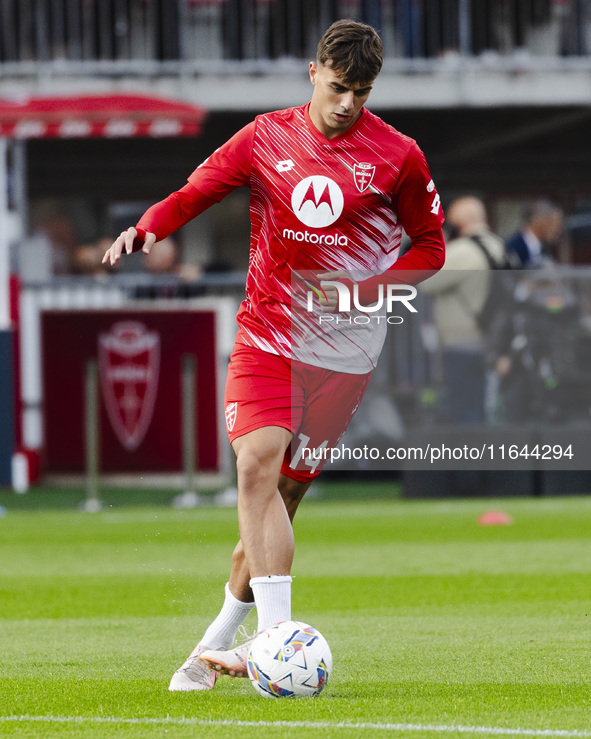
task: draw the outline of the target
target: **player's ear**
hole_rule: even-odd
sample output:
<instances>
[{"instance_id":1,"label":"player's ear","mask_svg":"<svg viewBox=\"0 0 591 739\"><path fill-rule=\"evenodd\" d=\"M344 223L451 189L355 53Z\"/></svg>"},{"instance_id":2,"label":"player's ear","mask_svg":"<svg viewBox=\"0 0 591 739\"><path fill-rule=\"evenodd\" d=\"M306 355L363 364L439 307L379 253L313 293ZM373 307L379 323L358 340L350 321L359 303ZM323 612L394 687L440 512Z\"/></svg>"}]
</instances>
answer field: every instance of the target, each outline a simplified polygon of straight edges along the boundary
<instances>
[{"instance_id":1,"label":"player's ear","mask_svg":"<svg viewBox=\"0 0 591 739\"><path fill-rule=\"evenodd\" d=\"M309 66L309 70L310 80L313 85L317 84L316 83L317 70L317 66L316 62L312 61L310 61Z\"/></svg>"}]
</instances>

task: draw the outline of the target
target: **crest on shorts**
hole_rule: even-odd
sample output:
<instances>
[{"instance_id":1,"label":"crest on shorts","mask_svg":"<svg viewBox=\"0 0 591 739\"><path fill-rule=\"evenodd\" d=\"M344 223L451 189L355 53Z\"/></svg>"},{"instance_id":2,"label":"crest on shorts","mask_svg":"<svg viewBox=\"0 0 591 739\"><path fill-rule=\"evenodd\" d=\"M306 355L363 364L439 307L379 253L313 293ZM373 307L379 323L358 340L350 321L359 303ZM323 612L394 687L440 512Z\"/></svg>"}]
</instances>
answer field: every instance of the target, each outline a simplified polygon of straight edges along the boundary
<instances>
[{"instance_id":1,"label":"crest on shorts","mask_svg":"<svg viewBox=\"0 0 591 739\"><path fill-rule=\"evenodd\" d=\"M376 167L368 163L356 163L353 171L356 187L360 192L364 192L370 185L373 179L375 173Z\"/></svg>"},{"instance_id":2,"label":"crest on shorts","mask_svg":"<svg viewBox=\"0 0 591 739\"><path fill-rule=\"evenodd\" d=\"M158 388L160 365L160 334L150 331L143 323L135 321L122 321L112 325L110 332L98 335L99 369L100 383L108 417L117 437L125 449L133 452L144 439L152 419Z\"/></svg>"},{"instance_id":3,"label":"crest on shorts","mask_svg":"<svg viewBox=\"0 0 591 739\"><path fill-rule=\"evenodd\" d=\"M237 414L237 402L233 402L228 404L225 409L225 414L227 430L230 432L232 431L235 425Z\"/></svg>"}]
</instances>

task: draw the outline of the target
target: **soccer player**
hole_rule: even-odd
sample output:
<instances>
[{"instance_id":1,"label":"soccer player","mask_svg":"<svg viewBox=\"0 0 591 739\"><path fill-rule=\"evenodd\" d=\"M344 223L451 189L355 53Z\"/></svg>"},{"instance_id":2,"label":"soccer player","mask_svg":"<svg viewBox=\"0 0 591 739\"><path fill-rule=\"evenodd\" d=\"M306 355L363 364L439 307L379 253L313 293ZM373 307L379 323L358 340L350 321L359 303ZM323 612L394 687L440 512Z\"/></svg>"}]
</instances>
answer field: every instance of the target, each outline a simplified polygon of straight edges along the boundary
<instances>
[{"instance_id":1,"label":"soccer player","mask_svg":"<svg viewBox=\"0 0 591 739\"><path fill-rule=\"evenodd\" d=\"M444 254L440 200L423 155L416 142L392 128L364 107L382 64L382 43L374 28L348 19L335 22L319 41L316 60L308 65L313 90L310 104L258 116L210 156L188 177L188 184L148 210L136 226L123 232L105 254L104 262L114 265L122 254L141 249L148 254L152 246L239 186L251 187L250 259L245 298L237 315L238 331L228 370L225 397L227 431L237 459L239 540L233 555L222 609L183 666L173 674L170 691L211 689L219 673L245 677L249 642L232 648L238 629L256 603L259 630L291 617L291 571L294 549L292 521L300 502L322 467L322 460L303 452L335 446L359 405L384 340L385 322L371 322L322 321L313 326L313 318L332 315L337 306L338 283L355 287L364 306L377 301L378 283L418 282L443 266ZM321 308L307 315L294 291L298 271L310 276L310 291L323 296ZM411 248L398 259L402 228L411 237Z\"/></svg>"}]
</instances>

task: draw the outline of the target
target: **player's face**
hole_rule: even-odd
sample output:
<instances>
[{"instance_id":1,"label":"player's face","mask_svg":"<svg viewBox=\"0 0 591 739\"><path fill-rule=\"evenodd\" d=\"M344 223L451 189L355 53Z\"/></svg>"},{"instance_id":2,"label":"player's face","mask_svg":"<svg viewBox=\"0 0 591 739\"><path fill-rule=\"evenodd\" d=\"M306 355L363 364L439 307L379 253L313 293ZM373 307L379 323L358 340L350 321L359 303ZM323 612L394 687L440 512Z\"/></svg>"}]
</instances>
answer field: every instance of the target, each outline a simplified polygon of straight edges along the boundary
<instances>
[{"instance_id":1,"label":"player's face","mask_svg":"<svg viewBox=\"0 0 591 739\"><path fill-rule=\"evenodd\" d=\"M310 79L314 87L309 110L310 117L317 129L329 139L342 133L352 126L357 120L372 88L372 83L357 84L351 85L347 83L328 65L310 62Z\"/></svg>"}]
</instances>

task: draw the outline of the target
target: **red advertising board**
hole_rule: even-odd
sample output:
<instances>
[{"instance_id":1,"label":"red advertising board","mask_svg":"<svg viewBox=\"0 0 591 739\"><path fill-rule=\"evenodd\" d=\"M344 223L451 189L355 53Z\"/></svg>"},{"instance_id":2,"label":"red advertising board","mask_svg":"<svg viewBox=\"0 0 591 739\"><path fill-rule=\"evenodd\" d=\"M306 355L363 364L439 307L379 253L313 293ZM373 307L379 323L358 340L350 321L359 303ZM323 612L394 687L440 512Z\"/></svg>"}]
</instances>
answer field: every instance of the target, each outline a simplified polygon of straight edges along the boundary
<instances>
[{"instance_id":1,"label":"red advertising board","mask_svg":"<svg viewBox=\"0 0 591 739\"><path fill-rule=\"evenodd\" d=\"M42 317L44 424L45 433L44 470L53 473L82 473L85 468L85 368L89 359L97 360L99 380L101 445L101 471L105 473L167 473L182 471L182 368L184 355L193 355L196 360L195 398L196 438L195 455L198 471L218 471L220 467L218 432L218 396L215 312L191 310L69 310L43 312Z\"/></svg>"}]
</instances>

